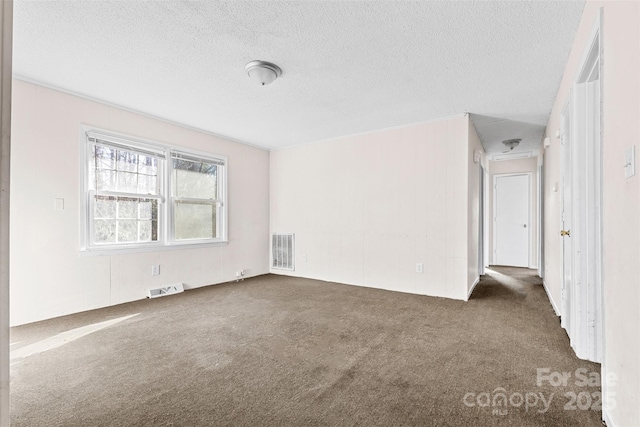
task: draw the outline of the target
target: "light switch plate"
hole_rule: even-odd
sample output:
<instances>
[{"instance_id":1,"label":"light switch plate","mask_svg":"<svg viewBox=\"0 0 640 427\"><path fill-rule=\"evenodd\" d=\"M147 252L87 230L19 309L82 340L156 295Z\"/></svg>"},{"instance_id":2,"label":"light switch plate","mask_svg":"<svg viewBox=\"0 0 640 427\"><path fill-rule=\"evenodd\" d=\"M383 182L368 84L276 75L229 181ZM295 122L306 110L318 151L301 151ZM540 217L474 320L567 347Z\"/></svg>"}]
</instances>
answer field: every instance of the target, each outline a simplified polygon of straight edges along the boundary
<instances>
[{"instance_id":1,"label":"light switch plate","mask_svg":"<svg viewBox=\"0 0 640 427\"><path fill-rule=\"evenodd\" d=\"M64 199L62 198L54 198L54 210L60 211L64 210Z\"/></svg>"},{"instance_id":2,"label":"light switch plate","mask_svg":"<svg viewBox=\"0 0 640 427\"><path fill-rule=\"evenodd\" d=\"M629 178L635 175L635 145L625 150L625 161L624 165L625 173L625 178Z\"/></svg>"}]
</instances>

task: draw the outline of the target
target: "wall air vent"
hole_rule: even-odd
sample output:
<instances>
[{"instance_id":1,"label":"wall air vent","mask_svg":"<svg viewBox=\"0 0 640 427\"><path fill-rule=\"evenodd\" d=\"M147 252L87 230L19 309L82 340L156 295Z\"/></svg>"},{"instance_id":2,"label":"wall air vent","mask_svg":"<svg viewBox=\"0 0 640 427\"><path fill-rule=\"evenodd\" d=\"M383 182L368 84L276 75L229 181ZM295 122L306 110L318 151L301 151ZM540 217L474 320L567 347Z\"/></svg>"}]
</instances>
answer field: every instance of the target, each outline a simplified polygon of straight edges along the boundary
<instances>
[{"instance_id":1,"label":"wall air vent","mask_svg":"<svg viewBox=\"0 0 640 427\"><path fill-rule=\"evenodd\" d=\"M494 161L511 160L529 158L533 156L533 152L532 151L529 151L525 152L517 152L513 153L511 152L505 153L495 154L491 156L491 160Z\"/></svg>"},{"instance_id":2,"label":"wall air vent","mask_svg":"<svg viewBox=\"0 0 640 427\"><path fill-rule=\"evenodd\" d=\"M272 269L294 270L294 233L288 233L282 234L280 233L274 233L272 236Z\"/></svg>"}]
</instances>

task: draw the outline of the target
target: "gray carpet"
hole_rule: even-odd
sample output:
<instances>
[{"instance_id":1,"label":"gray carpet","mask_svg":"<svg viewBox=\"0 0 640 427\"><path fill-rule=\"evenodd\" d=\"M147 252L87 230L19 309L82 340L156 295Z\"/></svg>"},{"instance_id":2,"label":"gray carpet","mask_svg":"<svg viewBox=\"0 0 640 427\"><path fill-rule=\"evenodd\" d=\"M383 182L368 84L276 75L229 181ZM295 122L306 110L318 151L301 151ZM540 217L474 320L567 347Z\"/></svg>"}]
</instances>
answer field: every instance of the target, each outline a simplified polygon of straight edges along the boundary
<instances>
[{"instance_id":1,"label":"gray carpet","mask_svg":"<svg viewBox=\"0 0 640 427\"><path fill-rule=\"evenodd\" d=\"M599 385L580 386L574 372L581 367L587 374L600 371L599 365L577 360L538 279L528 269L496 268L483 278L468 303L296 278L267 275L235 283L213 286L153 300L146 300L12 328L11 407L12 426L478 426L501 425L524 426L599 426L601 413L586 400L596 401ZM566 385L537 384L536 368L572 373ZM572 405L572 393L581 394L581 400ZM111 320L115 323L107 327L99 322ZM87 331L95 323L103 329Z\"/></svg>"}]
</instances>

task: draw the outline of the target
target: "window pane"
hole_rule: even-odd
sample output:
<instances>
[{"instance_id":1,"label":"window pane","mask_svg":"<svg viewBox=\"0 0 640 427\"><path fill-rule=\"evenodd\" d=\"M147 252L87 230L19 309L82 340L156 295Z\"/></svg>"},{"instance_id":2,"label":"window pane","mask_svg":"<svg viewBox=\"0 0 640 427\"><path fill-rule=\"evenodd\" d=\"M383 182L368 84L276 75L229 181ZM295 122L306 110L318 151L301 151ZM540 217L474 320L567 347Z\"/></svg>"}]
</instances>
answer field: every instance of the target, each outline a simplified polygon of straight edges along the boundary
<instances>
[{"instance_id":1,"label":"window pane","mask_svg":"<svg viewBox=\"0 0 640 427\"><path fill-rule=\"evenodd\" d=\"M138 219L138 199L124 198L118 198L118 219Z\"/></svg>"},{"instance_id":2,"label":"window pane","mask_svg":"<svg viewBox=\"0 0 640 427\"><path fill-rule=\"evenodd\" d=\"M173 159L173 194L177 197L211 199L217 199L217 166L204 162L196 162L178 159Z\"/></svg>"},{"instance_id":3,"label":"window pane","mask_svg":"<svg viewBox=\"0 0 640 427\"><path fill-rule=\"evenodd\" d=\"M116 220L95 220L94 230L95 234L95 243L115 243Z\"/></svg>"},{"instance_id":4,"label":"window pane","mask_svg":"<svg viewBox=\"0 0 640 427\"><path fill-rule=\"evenodd\" d=\"M152 221L148 220L150 221L140 221L140 227L139 240L142 241L152 241L152 237L153 235L152 231L153 227Z\"/></svg>"},{"instance_id":5,"label":"window pane","mask_svg":"<svg viewBox=\"0 0 640 427\"><path fill-rule=\"evenodd\" d=\"M117 167L118 171L134 172L138 172L138 154L132 152L126 151L118 150L117 157Z\"/></svg>"},{"instance_id":6,"label":"window pane","mask_svg":"<svg viewBox=\"0 0 640 427\"><path fill-rule=\"evenodd\" d=\"M176 202L175 207L175 238L178 240L186 239L213 238L217 237L215 216L216 210L216 206L209 204L188 203L182 202Z\"/></svg>"},{"instance_id":7,"label":"window pane","mask_svg":"<svg viewBox=\"0 0 640 427\"><path fill-rule=\"evenodd\" d=\"M158 165L159 161L156 157L142 154L138 154L134 151L120 150L100 145L95 145L90 164L90 178L95 181L95 189L99 191L117 191L131 193L148 194L159 195Z\"/></svg>"},{"instance_id":8,"label":"window pane","mask_svg":"<svg viewBox=\"0 0 640 427\"><path fill-rule=\"evenodd\" d=\"M116 150L104 146L96 145L94 153L95 155L95 165L96 169L105 169L114 170L117 168L115 166Z\"/></svg>"},{"instance_id":9,"label":"window pane","mask_svg":"<svg viewBox=\"0 0 640 427\"><path fill-rule=\"evenodd\" d=\"M137 225L138 221L134 220L119 220L117 225L118 231L118 242L136 242L138 239L138 229Z\"/></svg>"},{"instance_id":10,"label":"window pane","mask_svg":"<svg viewBox=\"0 0 640 427\"><path fill-rule=\"evenodd\" d=\"M138 171L142 174L151 175L155 176L158 172L158 162L156 158L143 155L140 155L139 158Z\"/></svg>"},{"instance_id":11,"label":"window pane","mask_svg":"<svg viewBox=\"0 0 640 427\"><path fill-rule=\"evenodd\" d=\"M152 218L152 201L148 200L141 200L141 201L139 205L139 218L142 220L151 220Z\"/></svg>"},{"instance_id":12,"label":"window pane","mask_svg":"<svg viewBox=\"0 0 640 427\"><path fill-rule=\"evenodd\" d=\"M96 170L96 190L116 191L116 186L115 184L116 180L116 172L108 170Z\"/></svg>"},{"instance_id":13,"label":"window pane","mask_svg":"<svg viewBox=\"0 0 640 427\"><path fill-rule=\"evenodd\" d=\"M158 241L158 210L159 200L151 199L96 195L94 205L94 224L95 244L143 242Z\"/></svg>"},{"instance_id":14,"label":"window pane","mask_svg":"<svg viewBox=\"0 0 640 427\"><path fill-rule=\"evenodd\" d=\"M138 175L135 173L122 172L118 172L117 178L117 185L118 191L136 193L137 191L137 179Z\"/></svg>"},{"instance_id":15,"label":"window pane","mask_svg":"<svg viewBox=\"0 0 640 427\"><path fill-rule=\"evenodd\" d=\"M115 219L116 215L116 197L104 196L95 196L94 215L95 219Z\"/></svg>"},{"instance_id":16,"label":"window pane","mask_svg":"<svg viewBox=\"0 0 640 427\"><path fill-rule=\"evenodd\" d=\"M137 193L146 194L157 194L157 189L158 191L157 185L158 179L157 181L157 176L147 175L138 175L138 182Z\"/></svg>"}]
</instances>

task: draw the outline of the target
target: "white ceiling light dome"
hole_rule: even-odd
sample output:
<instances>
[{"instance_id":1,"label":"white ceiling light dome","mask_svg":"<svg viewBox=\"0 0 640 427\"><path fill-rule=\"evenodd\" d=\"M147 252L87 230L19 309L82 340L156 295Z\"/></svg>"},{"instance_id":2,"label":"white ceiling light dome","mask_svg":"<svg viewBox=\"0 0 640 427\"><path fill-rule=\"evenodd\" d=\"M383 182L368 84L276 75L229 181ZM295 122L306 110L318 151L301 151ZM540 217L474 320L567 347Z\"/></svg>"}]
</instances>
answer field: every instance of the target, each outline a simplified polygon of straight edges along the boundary
<instances>
[{"instance_id":1,"label":"white ceiling light dome","mask_svg":"<svg viewBox=\"0 0 640 427\"><path fill-rule=\"evenodd\" d=\"M505 146L507 149L508 150L504 152L512 151L515 147L517 147L521 141L521 139L508 139L501 142L505 145Z\"/></svg>"},{"instance_id":2,"label":"white ceiling light dome","mask_svg":"<svg viewBox=\"0 0 640 427\"><path fill-rule=\"evenodd\" d=\"M282 73L282 70L276 65L272 63L264 61L259 60L255 60L246 64L245 69L249 77L264 86L269 84L276 80Z\"/></svg>"}]
</instances>

